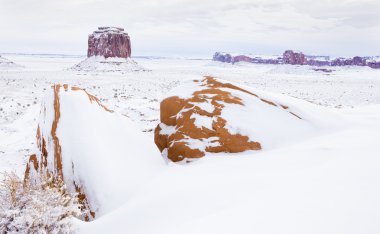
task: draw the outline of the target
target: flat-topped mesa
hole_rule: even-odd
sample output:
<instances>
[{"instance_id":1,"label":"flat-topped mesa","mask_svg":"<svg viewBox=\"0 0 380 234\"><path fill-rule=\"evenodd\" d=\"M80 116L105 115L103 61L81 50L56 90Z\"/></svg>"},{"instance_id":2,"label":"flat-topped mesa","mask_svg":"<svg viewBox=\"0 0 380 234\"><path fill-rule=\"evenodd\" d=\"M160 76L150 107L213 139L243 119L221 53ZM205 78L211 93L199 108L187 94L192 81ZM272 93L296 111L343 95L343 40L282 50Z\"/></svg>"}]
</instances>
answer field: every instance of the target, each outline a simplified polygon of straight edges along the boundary
<instances>
[{"instance_id":1,"label":"flat-topped mesa","mask_svg":"<svg viewBox=\"0 0 380 234\"><path fill-rule=\"evenodd\" d=\"M112 57L127 58L131 57L131 44L129 35L125 32L123 28L115 27L98 27L98 30L94 31L94 33L90 34L88 38L88 48L87 57L96 56L102 56L106 58Z\"/></svg>"}]
</instances>

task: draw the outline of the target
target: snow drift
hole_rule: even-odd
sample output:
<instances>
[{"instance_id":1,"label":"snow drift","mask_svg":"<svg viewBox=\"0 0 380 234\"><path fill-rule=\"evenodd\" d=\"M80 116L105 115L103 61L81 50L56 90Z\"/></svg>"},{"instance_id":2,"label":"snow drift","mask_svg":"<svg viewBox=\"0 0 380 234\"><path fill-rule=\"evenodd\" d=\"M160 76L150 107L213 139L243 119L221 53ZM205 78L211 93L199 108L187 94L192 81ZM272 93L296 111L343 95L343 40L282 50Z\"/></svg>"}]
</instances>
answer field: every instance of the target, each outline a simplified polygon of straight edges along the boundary
<instances>
[{"instance_id":1,"label":"snow drift","mask_svg":"<svg viewBox=\"0 0 380 234\"><path fill-rule=\"evenodd\" d=\"M129 58L125 58L113 57L106 58L102 56L92 56L77 64L71 68L69 69L73 70L78 71L92 72L90 71L97 72L127 72L142 71L146 71L146 69L136 63L133 59Z\"/></svg>"},{"instance_id":2,"label":"snow drift","mask_svg":"<svg viewBox=\"0 0 380 234\"><path fill-rule=\"evenodd\" d=\"M38 153L31 156L25 174L25 182L30 183L38 181L40 173L45 173L51 176L56 180L63 180L70 192L77 192L81 203L92 212L83 218L90 219L100 216L116 208L129 199L132 194L138 191L139 186L160 171L164 164L154 144L137 129L129 119L110 110L100 103L98 99L80 88L63 85L54 85L47 93L42 105L37 132Z\"/></svg>"},{"instance_id":3,"label":"snow drift","mask_svg":"<svg viewBox=\"0 0 380 234\"><path fill-rule=\"evenodd\" d=\"M286 97L278 97L247 87L240 86L210 77L206 77L202 80L196 80L174 90L161 102L160 111L160 122L155 131L155 142L162 153L174 162L187 162L205 156L206 152L215 153L225 152L234 153L252 150L271 149L303 138L312 136L324 129L328 129L334 126L332 118L335 114L326 110L322 110L307 102Z\"/></svg>"},{"instance_id":4,"label":"snow drift","mask_svg":"<svg viewBox=\"0 0 380 234\"><path fill-rule=\"evenodd\" d=\"M207 156L197 161L186 165L170 164L165 173L160 174L151 182L146 184L128 201L113 212L90 223L80 223L79 228L80 233L93 233L174 234L182 233L229 234L233 233L246 234L258 233L263 234L281 233L286 234L336 234L379 233L380 205L379 201L380 191L380 157L380 150L378 146L380 127L380 109L379 105L369 108L352 110L341 115L345 118L339 120L342 128L336 129L314 137L298 139L295 144L287 144L272 150L238 153L238 157L223 153L218 156ZM313 107L320 112L314 112L313 119L325 118L325 108ZM300 107L294 99L288 99L290 105ZM294 132L289 132L286 136L292 138ZM337 115L331 115L332 123ZM301 113L312 113L305 110ZM312 118L305 115L304 119Z\"/></svg>"}]
</instances>

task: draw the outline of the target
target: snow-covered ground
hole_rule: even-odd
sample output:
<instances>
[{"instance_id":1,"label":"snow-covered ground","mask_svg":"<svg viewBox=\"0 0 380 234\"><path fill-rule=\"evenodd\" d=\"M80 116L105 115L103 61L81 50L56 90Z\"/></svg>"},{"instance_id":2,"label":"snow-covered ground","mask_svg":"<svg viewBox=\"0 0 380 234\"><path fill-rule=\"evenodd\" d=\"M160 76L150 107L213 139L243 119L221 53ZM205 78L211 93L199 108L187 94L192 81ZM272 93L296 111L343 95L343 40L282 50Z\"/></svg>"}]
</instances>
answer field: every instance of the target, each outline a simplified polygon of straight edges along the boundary
<instances>
[{"instance_id":1,"label":"snow-covered ground","mask_svg":"<svg viewBox=\"0 0 380 234\"><path fill-rule=\"evenodd\" d=\"M153 129L159 122L159 102L170 90L189 80L199 79L204 75L210 75L254 88L303 99L321 106L330 107L345 116L344 127L337 131L276 149L253 154L249 152L242 153L237 157L206 157L199 161L186 166L180 165L171 165L159 176L139 189L134 196L117 210L89 224L80 225L82 231L90 233L110 231L124 233L379 233L380 187L379 181L380 153L377 143L380 139L380 71L365 67L336 67L330 74L315 70L308 66L245 64L224 64L207 60L134 58L136 62L149 71L127 72L89 72L66 70L85 58L76 56L53 56L3 55L7 59L25 67L19 71L0 70L0 171L13 170L22 175L29 155L33 152L40 105L45 90L54 83L75 85L100 98L101 102L114 111L127 116L153 141Z\"/></svg>"},{"instance_id":2,"label":"snow-covered ground","mask_svg":"<svg viewBox=\"0 0 380 234\"><path fill-rule=\"evenodd\" d=\"M139 58L135 59L140 65L150 70L132 73L110 72L82 72L65 70L84 60L84 57L76 56L42 55L4 55L2 56L26 68L16 71L0 70L0 170L13 169L21 173L24 169L24 164L35 142L35 134L37 126L37 120L41 99L47 87L55 83L65 83L78 86L99 97L103 103L110 108L131 118L145 132L151 134L159 119L159 100L164 97L168 91L177 86L186 80L198 79L203 75L212 75L219 78L232 81L263 90L284 94L306 100L324 106L342 108L348 108L373 104L380 104L380 71L364 67L349 67L335 68L331 74L312 70L312 67L306 66L242 64L233 65L215 62L209 60L167 59L159 59Z\"/></svg>"}]
</instances>

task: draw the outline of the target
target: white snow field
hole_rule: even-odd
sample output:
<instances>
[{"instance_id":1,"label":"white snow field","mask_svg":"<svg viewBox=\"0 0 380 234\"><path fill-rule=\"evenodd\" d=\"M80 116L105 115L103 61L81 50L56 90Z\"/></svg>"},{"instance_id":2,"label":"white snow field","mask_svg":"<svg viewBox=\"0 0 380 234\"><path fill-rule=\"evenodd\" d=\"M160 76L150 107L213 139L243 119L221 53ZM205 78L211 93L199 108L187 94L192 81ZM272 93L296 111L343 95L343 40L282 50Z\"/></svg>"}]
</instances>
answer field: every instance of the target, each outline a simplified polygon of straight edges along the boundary
<instances>
[{"instance_id":1,"label":"white snow field","mask_svg":"<svg viewBox=\"0 0 380 234\"><path fill-rule=\"evenodd\" d=\"M123 72L140 71L144 71L145 69L137 64L136 62L129 58L105 58L102 56L93 56L88 58L87 58L78 64L74 65L71 69L73 70L80 71L92 71L103 72L116 71Z\"/></svg>"},{"instance_id":2,"label":"white snow field","mask_svg":"<svg viewBox=\"0 0 380 234\"><path fill-rule=\"evenodd\" d=\"M23 67L5 58L0 56L0 70L19 70L23 68Z\"/></svg>"},{"instance_id":3,"label":"white snow field","mask_svg":"<svg viewBox=\"0 0 380 234\"><path fill-rule=\"evenodd\" d=\"M7 55L3 56L25 68L18 71L0 70L0 171L14 170L22 177L28 156L36 151L36 132L42 99L55 83L75 85L98 97L103 104L114 111L118 117L107 117L89 120L84 126L73 123L62 115L65 125L87 132L83 144L101 141L102 137L90 131L92 124L103 119L113 119L109 126L114 129L117 118L128 117L126 127L115 130L118 134L112 135L110 130L101 128L102 132L109 131L105 140L110 144L109 138L130 137L123 129L135 129L134 125L144 133L134 141L143 149L153 142L153 130L159 122L159 102L175 88L184 83L209 75L252 88L279 101L289 102L298 108L312 106L314 114L308 117L315 122L321 121L330 123L332 128L315 128L315 134L287 142L295 137L287 125L289 138L277 147L235 154L209 154L197 161L185 165L165 164L159 153L153 152L161 160L150 160L148 156L140 158L138 163L157 164L158 169L153 177L148 177L132 191L120 191L129 195L109 202L101 216L92 222L75 221L79 233L208 233L380 233L380 149L378 145L380 138L380 71L364 67L333 68L333 73L325 73L306 66L241 64L230 65L200 59L134 58L137 63L149 71L94 72L66 70L84 59L80 57L50 56ZM103 163L108 166L103 159L97 159L93 169L90 164L82 174L94 184L99 180L96 191L101 191L101 184L105 184L104 189L111 189L120 182L126 189L132 181L133 172L122 173L126 168L141 169L138 174L151 173L149 167L133 168L135 161L122 157L121 151L129 151L123 148L108 152L123 164L132 163L126 167L117 165L109 178L116 179L107 185L107 178L101 178L92 170ZM78 147L71 152L80 152L78 140L82 138L71 131L70 135L62 136L67 142L74 139L70 147ZM64 107L67 113L78 106L68 98ZM251 110L244 117L255 118ZM281 137L287 137L286 131L281 131ZM238 119L231 110L230 117ZM107 196L114 191L103 191ZM303 99L317 105L305 103ZM86 107L92 113L97 111ZM267 116L273 122L274 116ZM286 96L296 97L300 101Z\"/></svg>"}]
</instances>

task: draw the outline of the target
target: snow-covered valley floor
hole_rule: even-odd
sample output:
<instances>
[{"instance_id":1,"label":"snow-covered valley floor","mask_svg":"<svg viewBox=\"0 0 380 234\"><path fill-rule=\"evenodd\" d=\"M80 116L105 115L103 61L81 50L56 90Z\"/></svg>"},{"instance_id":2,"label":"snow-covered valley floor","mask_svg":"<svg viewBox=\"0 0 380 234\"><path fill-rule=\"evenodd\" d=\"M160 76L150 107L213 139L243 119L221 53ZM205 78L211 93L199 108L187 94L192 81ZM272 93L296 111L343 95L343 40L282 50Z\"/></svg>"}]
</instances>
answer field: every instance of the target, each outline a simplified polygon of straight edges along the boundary
<instances>
[{"instance_id":1,"label":"snow-covered valley floor","mask_svg":"<svg viewBox=\"0 0 380 234\"><path fill-rule=\"evenodd\" d=\"M89 224L80 224L81 230L89 233L110 231L123 233L173 233L380 233L380 203L378 199L380 195L380 149L376 146L380 139L380 71L364 67L336 67L330 74L305 66L239 64L235 65L217 63L209 60L135 58L137 62L150 71L94 73L66 70L81 61L82 57L10 55L3 56L24 67L14 71L0 70L0 171L14 170L22 177L28 157L35 148L35 137L41 100L46 89L56 83L79 86L97 97L109 108L128 117L153 140L153 130L159 122L159 111L160 101L171 90L185 81L197 79L205 75L210 75L226 80L274 93L284 94L311 102L318 105L331 108L345 116L347 123L341 130L278 149L257 153L245 152L236 157L206 157L188 166L169 165L168 170L140 189L132 199L114 212Z\"/></svg>"}]
</instances>

